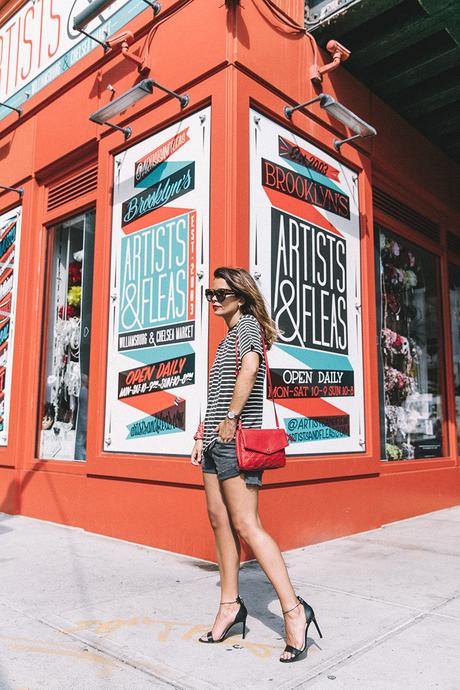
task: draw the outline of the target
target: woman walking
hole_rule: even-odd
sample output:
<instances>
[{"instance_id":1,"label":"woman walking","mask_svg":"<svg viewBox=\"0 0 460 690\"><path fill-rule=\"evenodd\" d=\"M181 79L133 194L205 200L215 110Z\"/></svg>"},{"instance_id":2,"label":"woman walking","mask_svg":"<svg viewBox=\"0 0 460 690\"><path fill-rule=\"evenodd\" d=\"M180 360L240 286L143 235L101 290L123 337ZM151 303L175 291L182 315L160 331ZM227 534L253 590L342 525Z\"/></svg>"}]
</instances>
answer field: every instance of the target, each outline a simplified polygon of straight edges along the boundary
<instances>
[{"instance_id":1,"label":"woman walking","mask_svg":"<svg viewBox=\"0 0 460 690\"><path fill-rule=\"evenodd\" d=\"M224 319L229 332L219 345L210 374L207 408L204 423L199 424L191 457L192 464L202 466L209 519L214 533L220 577L221 596L219 608L211 631L201 637L199 642L208 643L222 642L235 624L242 623L245 637L247 610L239 594L238 580L240 563L240 537L247 543L276 591L284 617L286 633L286 647L279 661L286 663L296 660L306 651L308 626L313 621L321 637L313 609L294 592L283 558L275 541L263 528L258 513L258 490L262 483L262 471L240 472L236 455L235 435L239 418L244 428L261 428L262 422L265 368L262 334L268 350L276 339L277 331L267 312L263 298L252 276L245 269L222 267L215 270L213 288L206 290L206 298L211 303L214 314Z\"/></svg>"}]
</instances>

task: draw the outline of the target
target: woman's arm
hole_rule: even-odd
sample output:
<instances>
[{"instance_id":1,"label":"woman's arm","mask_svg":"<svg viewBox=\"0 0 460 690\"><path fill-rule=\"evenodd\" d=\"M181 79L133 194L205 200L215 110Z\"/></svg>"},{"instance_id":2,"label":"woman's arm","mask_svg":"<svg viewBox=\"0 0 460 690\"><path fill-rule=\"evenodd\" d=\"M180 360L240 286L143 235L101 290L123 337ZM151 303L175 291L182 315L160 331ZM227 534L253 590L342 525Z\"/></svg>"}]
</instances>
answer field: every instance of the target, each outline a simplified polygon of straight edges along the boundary
<instances>
[{"instance_id":1,"label":"woman's arm","mask_svg":"<svg viewBox=\"0 0 460 690\"><path fill-rule=\"evenodd\" d=\"M204 432L204 422L200 421L198 425L197 430L194 436L195 443L191 455L191 460L192 464L197 465L201 463L202 459L202 455Z\"/></svg>"},{"instance_id":2,"label":"woman's arm","mask_svg":"<svg viewBox=\"0 0 460 690\"><path fill-rule=\"evenodd\" d=\"M239 417L249 397L255 382L260 364L260 356L256 351L246 352L242 359L241 368L237 377L229 409L236 413ZM233 439L235 435L238 420L225 418L216 428L219 436L223 441L229 441Z\"/></svg>"},{"instance_id":3,"label":"woman's arm","mask_svg":"<svg viewBox=\"0 0 460 690\"><path fill-rule=\"evenodd\" d=\"M194 465L200 465L202 460L203 439L197 439L193 447L191 455L191 463Z\"/></svg>"}]
</instances>

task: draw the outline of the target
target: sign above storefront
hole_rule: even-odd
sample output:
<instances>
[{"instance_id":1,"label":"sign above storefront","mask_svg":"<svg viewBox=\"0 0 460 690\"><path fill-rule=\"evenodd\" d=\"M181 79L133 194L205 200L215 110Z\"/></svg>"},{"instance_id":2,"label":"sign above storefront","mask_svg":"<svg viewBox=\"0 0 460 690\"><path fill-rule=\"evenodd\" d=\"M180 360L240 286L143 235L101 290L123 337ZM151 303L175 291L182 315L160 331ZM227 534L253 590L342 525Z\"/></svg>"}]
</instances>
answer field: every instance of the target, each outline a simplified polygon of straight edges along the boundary
<instances>
[{"instance_id":1,"label":"sign above storefront","mask_svg":"<svg viewBox=\"0 0 460 690\"><path fill-rule=\"evenodd\" d=\"M17 107L71 67L88 53L95 48L95 42L72 29L74 17L87 6L89 0L28 0L7 22L0 27L0 101ZM117 31L134 17L148 7L143 0L116 0L84 29L101 40ZM0 107L0 118L10 113L8 109Z\"/></svg>"}]
</instances>

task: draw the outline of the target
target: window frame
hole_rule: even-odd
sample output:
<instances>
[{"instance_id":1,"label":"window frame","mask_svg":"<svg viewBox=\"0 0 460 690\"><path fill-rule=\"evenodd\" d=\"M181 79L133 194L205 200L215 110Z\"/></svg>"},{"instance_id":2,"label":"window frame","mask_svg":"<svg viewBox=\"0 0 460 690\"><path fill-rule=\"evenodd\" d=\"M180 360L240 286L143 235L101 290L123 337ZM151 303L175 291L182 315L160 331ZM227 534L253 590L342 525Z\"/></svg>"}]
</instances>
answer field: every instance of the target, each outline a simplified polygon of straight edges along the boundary
<instances>
[{"instance_id":1,"label":"window frame","mask_svg":"<svg viewBox=\"0 0 460 690\"><path fill-rule=\"evenodd\" d=\"M46 387L47 365L50 339L51 301L55 292L50 284L54 273L56 241L56 234L55 230L65 223L85 216L86 221L92 213L93 217L93 233L95 237L96 227L96 202L85 207L69 210L66 214L48 222L43 226L45 250L45 256L42 287L43 291L43 296L41 308L42 320L42 326L40 336L40 364L37 384L38 388L34 446L34 453L35 463L41 468L53 469L60 468L64 470L72 465L72 474L76 470L85 473L86 469L88 447L87 442L90 419L87 419L85 450L86 456L84 460L60 458L50 458L40 457L40 453L43 411L46 395ZM94 237L92 246L91 269L91 290L90 303L92 307L94 283L94 261L95 241ZM88 377L91 363L91 351L89 351L88 360ZM90 322L92 322L92 308L90 309Z\"/></svg>"},{"instance_id":2,"label":"window frame","mask_svg":"<svg viewBox=\"0 0 460 690\"><path fill-rule=\"evenodd\" d=\"M446 257L447 301L447 310L449 326L448 332L446 332L446 350L450 351L449 363L452 365L452 389L453 420L454 432L452 432L452 443L457 447L452 450L456 453L460 463L460 408L457 415L457 406L455 392L454 365L453 356L453 339L454 335L453 330L452 313L452 309L449 285L450 277L450 270L452 266L460 272L460 256L454 255Z\"/></svg>"},{"instance_id":3,"label":"window frame","mask_svg":"<svg viewBox=\"0 0 460 690\"><path fill-rule=\"evenodd\" d=\"M439 261L438 290L439 298L441 335L439 341L440 347L439 351L440 371L440 387L442 418L442 442L446 452L442 457L419 459L419 458L394 461L380 458L380 473L385 474L422 470L437 469L444 467L451 467L457 464L458 457L453 448L450 430L451 410L456 411L452 407L451 392L448 382L449 370L452 371L449 360L450 353L450 343L446 344L447 337L451 338L449 324L450 314L446 312L449 304L446 300L448 288L447 281L447 255L445 245L445 229L441 226L439 243L427 237L374 206L373 213L374 256L375 262L375 287L376 331L378 365L380 428L382 433L381 399L382 387L380 344L380 318L379 314L380 304L376 301L380 293L380 272L379 268L380 252L379 244L375 242L376 234L376 226L381 225L389 231L435 255ZM380 441L380 457L382 445Z\"/></svg>"}]
</instances>

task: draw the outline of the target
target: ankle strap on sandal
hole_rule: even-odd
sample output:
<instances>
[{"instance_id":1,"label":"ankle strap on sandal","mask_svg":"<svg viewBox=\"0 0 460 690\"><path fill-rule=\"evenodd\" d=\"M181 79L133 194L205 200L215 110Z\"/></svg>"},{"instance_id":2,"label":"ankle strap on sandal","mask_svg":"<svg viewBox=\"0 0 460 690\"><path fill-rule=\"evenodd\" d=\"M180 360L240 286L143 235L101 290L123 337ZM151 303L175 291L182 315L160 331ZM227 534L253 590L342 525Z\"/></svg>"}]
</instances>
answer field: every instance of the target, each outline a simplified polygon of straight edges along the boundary
<instances>
[{"instance_id":1,"label":"ankle strap on sandal","mask_svg":"<svg viewBox=\"0 0 460 690\"><path fill-rule=\"evenodd\" d=\"M299 606L300 606L301 602L299 601L295 606L290 609L286 611L282 611L283 616L284 615L289 613Z\"/></svg>"},{"instance_id":2,"label":"ankle strap on sandal","mask_svg":"<svg viewBox=\"0 0 460 690\"><path fill-rule=\"evenodd\" d=\"M242 601L240 597L238 595L237 598L235 600L223 602L220 602L219 606L229 604L238 603L242 603Z\"/></svg>"}]
</instances>

